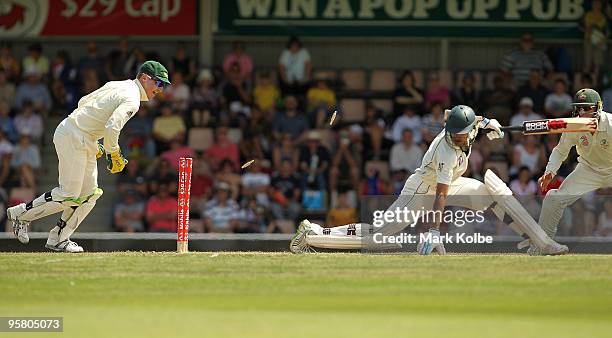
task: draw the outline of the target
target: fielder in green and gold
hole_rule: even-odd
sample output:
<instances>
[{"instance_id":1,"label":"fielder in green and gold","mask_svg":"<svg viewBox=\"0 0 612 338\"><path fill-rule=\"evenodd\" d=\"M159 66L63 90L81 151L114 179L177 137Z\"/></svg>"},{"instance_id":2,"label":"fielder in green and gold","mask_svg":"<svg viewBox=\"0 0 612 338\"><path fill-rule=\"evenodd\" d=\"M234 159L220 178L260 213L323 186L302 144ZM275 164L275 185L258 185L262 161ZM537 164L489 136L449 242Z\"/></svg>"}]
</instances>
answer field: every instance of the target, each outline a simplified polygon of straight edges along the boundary
<instances>
[{"instance_id":1,"label":"fielder in green and gold","mask_svg":"<svg viewBox=\"0 0 612 338\"><path fill-rule=\"evenodd\" d=\"M612 118L612 114L602 111L602 101L600 95L594 89L586 88L578 91L575 96L573 106L573 117L598 118L598 127L596 132L574 133L562 133L559 143L552 151L544 174L538 181L540 189L544 190L553 179L562 163L567 157L571 148L575 146L578 154L578 163L574 171L569 174L558 189L553 189L548 192L544 200L539 220L539 224L549 237L553 238L557 231L557 227L565 209L587 193L603 187L612 187ZM529 254L539 254L539 250L532 245L529 250Z\"/></svg>"}]
</instances>

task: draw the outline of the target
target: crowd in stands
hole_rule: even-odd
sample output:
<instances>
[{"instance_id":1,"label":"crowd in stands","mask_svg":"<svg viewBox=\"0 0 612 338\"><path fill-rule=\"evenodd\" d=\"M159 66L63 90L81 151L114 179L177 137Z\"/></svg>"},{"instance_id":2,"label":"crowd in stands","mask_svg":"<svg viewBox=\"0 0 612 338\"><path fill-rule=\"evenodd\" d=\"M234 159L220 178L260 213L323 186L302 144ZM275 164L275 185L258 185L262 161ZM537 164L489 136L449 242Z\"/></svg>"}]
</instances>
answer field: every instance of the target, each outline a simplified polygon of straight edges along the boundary
<instances>
[{"instance_id":1,"label":"crowd in stands","mask_svg":"<svg viewBox=\"0 0 612 338\"><path fill-rule=\"evenodd\" d=\"M177 180L178 158L185 156L194 157L191 197L191 230L197 232L294 232L297 220L307 216L331 226L360 221L359 204L363 196L398 195L407 177L419 167L425 150L444 127L444 110L458 104L470 105L481 115L498 119L502 125L519 124L524 120L568 116L574 91L582 87L599 88L607 111L612 110L612 75L576 72L563 68L563 54L556 49L546 53L535 48L532 35L524 33L517 48L500 60L500 70L482 71L318 69L306 46L294 36L279 53L278 66L272 70L256 66L244 43L237 40L217 68L200 68L181 43L172 58L165 60L122 39L110 53L100 53L95 42L86 43L86 56L74 62L65 50L50 59L40 44L30 45L27 56L17 57L7 43L0 50L0 183L5 204L17 202L9 199L12 190L27 188L37 191L37 175L42 171L40 149L44 132L43 120L50 115L66 116L76 107L78 99L109 81L135 77L139 64L148 59L156 59L168 66L172 83L159 98L143 103L135 116L124 126L119 144L130 163L117 180L118 199L114 208L113 227L118 231L176 231ZM525 137L515 133L495 142L479 136L473 147L467 175L481 180L487 168L496 171L537 217L540 194L535 183L558 140L557 136ZM567 212L559 233L566 235L612 235L612 202L598 196L611 193L600 190L586 196ZM576 163L574 152L562 167L555 183L557 187ZM508 231L496 223L488 231L494 234ZM243 170L241 165L252 160L252 164Z\"/></svg>"}]
</instances>

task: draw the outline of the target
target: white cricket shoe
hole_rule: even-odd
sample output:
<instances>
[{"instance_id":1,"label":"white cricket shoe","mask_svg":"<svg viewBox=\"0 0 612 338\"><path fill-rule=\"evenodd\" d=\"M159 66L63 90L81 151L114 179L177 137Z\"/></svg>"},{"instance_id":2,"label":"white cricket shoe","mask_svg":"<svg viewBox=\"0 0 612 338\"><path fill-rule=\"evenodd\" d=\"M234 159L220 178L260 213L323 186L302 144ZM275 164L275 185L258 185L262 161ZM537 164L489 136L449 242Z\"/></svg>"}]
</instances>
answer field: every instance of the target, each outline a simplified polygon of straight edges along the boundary
<instances>
[{"instance_id":1,"label":"white cricket shoe","mask_svg":"<svg viewBox=\"0 0 612 338\"><path fill-rule=\"evenodd\" d=\"M59 252L80 253L84 252L84 249L75 242L72 241L68 239L54 245L48 241L47 242L45 246L47 248L51 250Z\"/></svg>"},{"instance_id":2,"label":"white cricket shoe","mask_svg":"<svg viewBox=\"0 0 612 338\"><path fill-rule=\"evenodd\" d=\"M311 252L315 251L307 244L306 237L311 231L311 224L308 220L304 219L299 225L298 230L297 228L295 235L291 239L289 248L292 253L297 254Z\"/></svg>"},{"instance_id":3,"label":"white cricket shoe","mask_svg":"<svg viewBox=\"0 0 612 338\"><path fill-rule=\"evenodd\" d=\"M569 253L569 248L565 245L560 244L555 241L552 241L542 249L537 248L533 243L528 250L527 253L532 256L545 255L563 255Z\"/></svg>"},{"instance_id":4,"label":"white cricket shoe","mask_svg":"<svg viewBox=\"0 0 612 338\"><path fill-rule=\"evenodd\" d=\"M19 205L7 209L7 217L12 223L13 232L18 240L25 245L29 242L28 229L30 225L30 222L18 220L17 214L20 206Z\"/></svg>"}]
</instances>

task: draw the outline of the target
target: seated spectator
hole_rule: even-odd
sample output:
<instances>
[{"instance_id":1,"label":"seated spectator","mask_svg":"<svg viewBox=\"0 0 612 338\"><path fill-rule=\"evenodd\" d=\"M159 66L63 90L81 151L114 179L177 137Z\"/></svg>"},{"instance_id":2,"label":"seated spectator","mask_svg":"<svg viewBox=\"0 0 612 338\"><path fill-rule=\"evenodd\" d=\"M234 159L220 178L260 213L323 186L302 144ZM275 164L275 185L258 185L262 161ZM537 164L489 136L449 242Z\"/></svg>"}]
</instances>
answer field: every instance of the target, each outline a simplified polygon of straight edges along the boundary
<instances>
[{"instance_id":1,"label":"seated spectator","mask_svg":"<svg viewBox=\"0 0 612 338\"><path fill-rule=\"evenodd\" d=\"M612 74L611 72L608 76L608 83L605 83L606 86L607 84L607 88L603 90L602 94L601 95L603 103L603 110L607 112L608 112L612 111Z\"/></svg>"},{"instance_id":2,"label":"seated spectator","mask_svg":"<svg viewBox=\"0 0 612 338\"><path fill-rule=\"evenodd\" d=\"M311 117L311 121L314 121L315 128L322 128L327 122L327 117L330 116L332 111L336 105L336 96L334 91L330 89L325 79L317 79L315 86L309 89L307 93L307 110Z\"/></svg>"},{"instance_id":3,"label":"seated spectator","mask_svg":"<svg viewBox=\"0 0 612 338\"><path fill-rule=\"evenodd\" d=\"M194 154L193 149L189 148L183 141L178 139L175 139L170 142L170 149L166 151L161 154L161 158L167 160L170 164L173 170L178 172L179 168L179 162L181 157L189 157L193 158Z\"/></svg>"},{"instance_id":4,"label":"seated spectator","mask_svg":"<svg viewBox=\"0 0 612 338\"><path fill-rule=\"evenodd\" d=\"M123 80L127 76L126 71L126 65L130 56L130 51L129 44L127 36L124 36L119 39L118 44L118 48L113 50L108 54L106 64L106 77L109 81L114 80Z\"/></svg>"},{"instance_id":5,"label":"seated spectator","mask_svg":"<svg viewBox=\"0 0 612 338\"><path fill-rule=\"evenodd\" d=\"M193 89L191 97L192 103L192 122L194 126L208 126L213 114L216 114L219 107L219 95L213 85L214 83L214 78L212 72L208 69L203 69L199 74L197 80L197 86Z\"/></svg>"},{"instance_id":6,"label":"seated spectator","mask_svg":"<svg viewBox=\"0 0 612 338\"><path fill-rule=\"evenodd\" d=\"M609 10L608 16L604 11L603 1L599 0L593 0L591 3L591 10L585 13L581 21L584 25L584 39L583 44L584 66L583 68L585 72L593 72L594 78L599 78L599 73L602 65L607 63L606 56L609 33L609 27L608 22L612 17ZM610 7L612 5L607 0L607 6Z\"/></svg>"},{"instance_id":7,"label":"seated spectator","mask_svg":"<svg viewBox=\"0 0 612 338\"><path fill-rule=\"evenodd\" d=\"M230 72L231 66L235 63L239 64L240 70L240 76L242 80L247 81L250 79L253 71L253 62L251 56L246 53L244 43L243 41L234 41L232 44L232 51L224 56L223 63L223 67L224 73L228 74Z\"/></svg>"},{"instance_id":8,"label":"seated spectator","mask_svg":"<svg viewBox=\"0 0 612 338\"><path fill-rule=\"evenodd\" d=\"M228 129L225 127L219 127L216 131L215 141L211 147L206 150L206 155L210 162L213 168L218 168L221 162L226 159L230 160L234 169L238 169L240 165L239 152L238 145L230 140L228 136Z\"/></svg>"},{"instance_id":9,"label":"seated spectator","mask_svg":"<svg viewBox=\"0 0 612 338\"><path fill-rule=\"evenodd\" d=\"M14 148L13 144L7 139L5 133L0 129L0 187L5 187L10 175L11 161Z\"/></svg>"},{"instance_id":10,"label":"seated spectator","mask_svg":"<svg viewBox=\"0 0 612 338\"><path fill-rule=\"evenodd\" d=\"M77 78L77 72L72 63L69 53L64 50L60 50L55 58L52 69L52 90L56 108L57 108L65 112L71 111L77 107L78 98L76 82Z\"/></svg>"},{"instance_id":11,"label":"seated spectator","mask_svg":"<svg viewBox=\"0 0 612 338\"><path fill-rule=\"evenodd\" d=\"M243 161L243 163L254 158L269 159L271 158L271 152L268 134L270 130L269 125L263 118L258 108L254 108L252 111L252 116L247 127L242 129L242 137L238 145L239 145L240 156Z\"/></svg>"},{"instance_id":12,"label":"seated spectator","mask_svg":"<svg viewBox=\"0 0 612 338\"><path fill-rule=\"evenodd\" d=\"M281 54L278 65L280 80L281 91L283 96L290 95L295 95L302 98L307 89L307 85L310 80L312 66L310 53L303 47L302 43L297 37L293 36L289 40L287 47Z\"/></svg>"},{"instance_id":13,"label":"seated spectator","mask_svg":"<svg viewBox=\"0 0 612 338\"><path fill-rule=\"evenodd\" d=\"M379 160L382 156L382 149L388 147L394 143L385 137L384 132L386 125L382 112L378 110L372 105L368 105L366 112L366 118L363 124L363 129L364 133L363 137L364 153L365 160Z\"/></svg>"},{"instance_id":14,"label":"seated spectator","mask_svg":"<svg viewBox=\"0 0 612 338\"><path fill-rule=\"evenodd\" d=\"M403 115L397 118L393 124L391 132L391 139L396 143L401 142L402 138L403 131L406 129L411 129L413 134L413 140L415 144L419 144L422 140L421 127L422 129L422 121L420 116L416 115L416 112L410 106L406 106L404 109Z\"/></svg>"},{"instance_id":15,"label":"seated spectator","mask_svg":"<svg viewBox=\"0 0 612 338\"><path fill-rule=\"evenodd\" d=\"M151 159L156 156L156 148L153 136L153 119L150 118L149 113L149 108L145 105L141 105L135 116L128 120L121 132L121 139L122 149L128 149L127 154L129 158L132 158L144 155L146 160Z\"/></svg>"},{"instance_id":16,"label":"seated spectator","mask_svg":"<svg viewBox=\"0 0 612 338\"><path fill-rule=\"evenodd\" d=\"M241 176L235 172L237 172L232 161L228 159L221 160L221 162L215 176L215 180L218 182L222 181L227 183L230 186L231 198L236 200L239 196L241 181Z\"/></svg>"},{"instance_id":17,"label":"seated spectator","mask_svg":"<svg viewBox=\"0 0 612 338\"><path fill-rule=\"evenodd\" d=\"M27 135L31 137L33 142L38 142L41 140L43 132L43 122L42 117L38 114L34 113L34 109L31 102L26 101L23 105L21 112L15 117L14 122L15 129L19 135Z\"/></svg>"},{"instance_id":18,"label":"seated spectator","mask_svg":"<svg viewBox=\"0 0 612 338\"><path fill-rule=\"evenodd\" d=\"M326 222L325 223L326 227L332 227L349 224L356 223L358 220L357 209L349 205L348 196L347 192L342 192L338 193L336 205L330 209L328 213Z\"/></svg>"},{"instance_id":19,"label":"seated spectator","mask_svg":"<svg viewBox=\"0 0 612 338\"><path fill-rule=\"evenodd\" d=\"M518 174L518 169L524 166L528 167L531 173L535 173L537 174L541 173L547 161L544 146L539 141L539 137L535 136L524 136L520 142L514 146L512 162L512 165L510 169L510 175L514 175Z\"/></svg>"},{"instance_id":20,"label":"seated spectator","mask_svg":"<svg viewBox=\"0 0 612 338\"><path fill-rule=\"evenodd\" d=\"M283 134L281 137L281 141L276 143L273 148L273 168L281 168L281 163L288 160L293 168L297 168L298 164L299 152L295 146L295 143L293 142L290 134Z\"/></svg>"},{"instance_id":21,"label":"seated spectator","mask_svg":"<svg viewBox=\"0 0 612 338\"><path fill-rule=\"evenodd\" d=\"M440 102L444 107L450 106L450 90L440 83L440 79L439 75L435 72L431 74L430 73L429 77L427 90L425 94L425 101L426 109L431 109L433 102Z\"/></svg>"},{"instance_id":22,"label":"seated spectator","mask_svg":"<svg viewBox=\"0 0 612 338\"><path fill-rule=\"evenodd\" d=\"M170 148L170 143L174 140L183 140L185 136L186 128L183 118L173 112L172 107L168 104L163 104L161 107L161 115L155 118L153 122L153 135L158 144L156 144L158 152L162 152Z\"/></svg>"},{"instance_id":23,"label":"seated spectator","mask_svg":"<svg viewBox=\"0 0 612 338\"><path fill-rule=\"evenodd\" d=\"M243 205L239 211L239 218L237 224L237 226L234 231L236 233L259 233L267 231L270 227L270 222L268 218L268 214L265 209L265 208L258 204L256 200L251 198L248 198L243 201Z\"/></svg>"},{"instance_id":24,"label":"seated spectator","mask_svg":"<svg viewBox=\"0 0 612 338\"><path fill-rule=\"evenodd\" d=\"M141 65L149 59L145 53L140 47L136 46L131 52L125 62L123 70L125 77L129 78L133 78L137 76L139 66ZM150 58L155 59L154 55Z\"/></svg>"},{"instance_id":25,"label":"seated spectator","mask_svg":"<svg viewBox=\"0 0 612 338\"><path fill-rule=\"evenodd\" d=\"M0 129L6 136L11 142L15 142L17 139L17 133L14 124L14 120L10 116L10 107L8 103L0 101Z\"/></svg>"},{"instance_id":26,"label":"seated spectator","mask_svg":"<svg viewBox=\"0 0 612 338\"><path fill-rule=\"evenodd\" d=\"M533 178L531 172L527 166L522 166L518 172L518 177L510 183L510 188L515 195L520 196L529 196L536 197L538 190L537 184Z\"/></svg>"},{"instance_id":27,"label":"seated spectator","mask_svg":"<svg viewBox=\"0 0 612 338\"><path fill-rule=\"evenodd\" d=\"M319 191L325 190L326 186L326 174L330 164L330 155L327 149L320 144L321 136L319 132L315 130L308 133L308 140L307 144L301 147L299 159L299 170L302 176L302 189L313 188Z\"/></svg>"},{"instance_id":28,"label":"seated spectator","mask_svg":"<svg viewBox=\"0 0 612 338\"><path fill-rule=\"evenodd\" d=\"M532 70L530 73L529 81L519 87L518 92L518 97L522 98L527 97L531 98L533 102L533 108L534 112L540 114L544 113L544 103L549 91L542 83L542 73L537 70Z\"/></svg>"},{"instance_id":29,"label":"seated spectator","mask_svg":"<svg viewBox=\"0 0 612 338\"><path fill-rule=\"evenodd\" d=\"M19 142L15 147L12 154L11 167L15 169L18 173L21 180L21 186L36 190L36 171L40 169L41 163L40 153L38 147L30 142L30 137L27 135L21 135L19 141Z\"/></svg>"},{"instance_id":30,"label":"seated spectator","mask_svg":"<svg viewBox=\"0 0 612 338\"><path fill-rule=\"evenodd\" d=\"M101 87L101 81L95 70L91 69L85 69L82 75L81 81L81 85L79 87L79 91L80 95L84 96L96 90Z\"/></svg>"},{"instance_id":31,"label":"seated spectator","mask_svg":"<svg viewBox=\"0 0 612 338\"><path fill-rule=\"evenodd\" d=\"M492 116L488 117L497 119L501 125L507 125L512 115L516 105L516 93L510 89L507 81L501 76L495 76L493 82L494 89L492 90L485 91L481 96L483 100L482 104L480 105L483 110L493 112Z\"/></svg>"},{"instance_id":32,"label":"seated spectator","mask_svg":"<svg viewBox=\"0 0 612 338\"><path fill-rule=\"evenodd\" d=\"M38 73L41 77L45 77L49 73L50 67L49 61L42 53L42 45L39 43L33 43L28 48L28 55L23 59L22 66L24 70L33 70L37 75Z\"/></svg>"},{"instance_id":33,"label":"seated spectator","mask_svg":"<svg viewBox=\"0 0 612 338\"><path fill-rule=\"evenodd\" d=\"M390 157L390 170L395 171L404 170L410 174L414 173L416 169L420 166L423 156L423 150L417 145L413 144L413 133L411 129L404 129L402 136L402 142L397 143L392 147Z\"/></svg>"},{"instance_id":34,"label":"seated spectator","mask_svg":"<svg viewBox=\"0 0 612 338\"><path fill-rule=\"evenodd\" d=\"M365 176L362 180L360 187L359 195L362 196L385 195L391 192L387 182L380 178L380 172L375 166L370 163L366 163L365 170Z\"/></svg>"},{"instance_id":35,"label":"seated spectator","mask_svg":"<svg viewBox=\"0 0 612 338\"><path fill-rule=\"evenodd\" d=\"M240 67L238 63L231 64L231 66L227 75L227 82L222 86L221 93L221 101L226 110L231 110L231 105L237 102L246 109L251 102L250 94L246 84L241 76ZM245 115L249 114L245 111Z\"/></svg>"},{"instance_id":36,"label":"seated spectator","mask_svg":"<svg viewBox=\"0 0 612 338\"><path fill-rule=\"evenodd\" d=\"M523 122L531 120L543 119L543 116L538 114L533 111L534 101L529 97L523 97L519 103L519 112L510 119L510 125L521 125Z\"/></svg>"},{"instance_id":37,"label":"seated spectator","mask_svg":"<svg viewBox=\"0 0 612 338\"><path fill-rule=\"evenodd\" d=\"M51 96L49 90L45 84L41 82L41 78L40 75L36 69L26 68L25 73L25 80L17 87L15 102L16 107L20 109L23 107L24 102L29 101L33 103L35 109L44 113L48 112L51 108L52 102Z\"/></svg>"},{"instance_id":38,"label":"seated spectator","mask_svg":"<svg viewBox=\"0 0 612 338\"><path fill-rule=\"evenodd\" d=\"M505 74L507 79L512 79L518 88L528 81L531 70L537 70L541 72L551 71L553 70L553 66L547 55L541 51L533 49L534 41L533 37L531 33L525 33L521 36L520 43L520 48L512 51L504 56L501 62L501 70Z\"/></svg>"},{"instance_id":39,"label":"seated spectator","mask_svg":"<svg viewBox=\"0 0 612 338\"><path fill-rule=\"evenodd\" d=\"M117 231L132 233L135 232L143 232L145 229L144 223L145 205L137 191L129 190L124 193L122 202L115 205L114 220L115 227Z\"/></svg>"},{"instance_id":40,"label":"seated spectator","mask_svg":"<svg viewBox=\"0 0 612 338\"><path fill-rule=\"evenodd\" d=\"M329 172L329 187L331 191L338 190L338 181L345 179L349 179L352 187L359 186L360 171L362 160L363 147L359 145L359 139L356 143L351 142L348 130L342 130L340 133L340 139L338 147L331 161L331 164ZM356 125L361 130L360 125Z\"/></svg>"},{"instance_id":41,"label":"seated spectator","mask_svg":"<svg viewBox=\"0 0 612 338\"><path fill-rule=\"evenodd\" d=\"M159 187L155 195L150 198L146 207L146 219L149 227L149 231L154 232L177 232L177 200L169 192L169 188L167 183L159 183Z\"/></svg>"},{"instance_id":42,"label":"seated spectator","mask_svg":"<svg viewBox=\"0 0 612 338\"><path fill-rule=\"evenodd\" d=\"M608 199L604 204L604 210L599 214L598 219L598 224L596 233L600 236L612 236L612 200Z\"/></svg>"},{"instance_id":43,"label":"seated spectator","mask_svg":"<svg viewBox=\"0 0 612 338\"><path fill-rule=\"evenodd\" d=\"M155 170L154 174L148 175L149 189L149 194L155 194L158 192L160 184L167 184L167 190L171 193L175 193L177 190L178 173L174 171L169 161L165 159L159 158L157 165L154 165Z\"/></svg>"},{"instance_id":44,"label":"seated spectator","mask_svg":"<svg viewBox=\"0 0 612 338\"><path fill-rule=\"evenodd\" d=\"M294 172L294 168L290 160L282 160L281 166L276 167L280 169L272 176L271 185L269 190L271 203L270 206L271 212L275 219L282 219L297 220L301 210L301 184L300 179Z\"/></svg>"},{"instance_id":45,"label":"seated spectator","mask_svg":"<svg viewBox=\"0 0 612 338\"><path fill-rule=\"evenodd\" d=\"M164 91L164 99L170 102L173 110L177 112L186 112L189 104L191 91L188 85L184 81L183 74L179 72L172 73L172 85L167 87Z\"/></svg>"},{"instance_id":46,"label":"seated spectator","mask_svg":"<svg viewBox=\"0 0 612 338\"><path fill-rule=\"evenodd\" d=\"M406 181L409 177L409 173L405 170L399 170L391 173L391 181L390 185L391 193L396 196L400 195L402 190L405 185Z\"/></svg>"},{"instance_id":47,"label":"seated spectator","mask_svg":"<svg viewBox=\"0 0 612 338\"><path fill-rule=\"evenodd\" d=\"M15 82L19 79L21 71L21 66L19 62L13 53L11 44L5 41L0 47L0 72L5 73L8 80L14 82Z\"/></svg>"},{"instance_id":48,"label":"seated spectator","mask_svg":"<svg viewBox=\"0 0 612 338\"><path fill-rule=\"evenodd\" d=\"M572 97L567 93L567 89L565 81L561 79L557 79L554 83L553 88L553 92L547 95L545 101L545 108L546 116L551 118L568 117L571 109Z\"/></svg>"},{"instance_id":49,"label":"seated spectator","mask_svg":"<svg viewBox=\"0 0 612 338\"><path fill-rule=\"evenodd\" d=\"M189 55L188 57L186 48L185 43L179 42L174 55L170 64L170 71L173 73L181 73L183 78L186 83L191 83L195 76L196 72L196 68L195 63ZM172 78L173 86L176 79Z\"/></svg>"},{"instance_id":50,"label":"seated spectator","mask_svg":"<svg viewBox=\"0 0 612 338\"><path fill-rule=\"evenodd\" d=\"M261 159L257 159L246 170L247 172L242 174L241 180L242 190L242 195L245 197L252 197L256 200L258 205L268 206L269 202L267 192L270 185L270 176L262 171L261 164Z\"/></svg>"},{"instance_id":51,"label":"seated spectator","mask_svg":"<svg viewBox=\"0 0 612 338\"><path fill-rule=\"evenodd\" d=\"M121 194L131 191L135 192L143 196L148 196L148 192L147 181L145 175L141 172L140 167L138 161L134 160L130 160L127 165L124 171L122 171L117 179L117 191Z\"/></svg>"},{"instance_id":52,"label":"seated spectator","mask_svg":"<svg viewBox=\"0 0 612 338\"><path fill-rule=\"evenodd\" d=\"M466 105L473 108L474 110L478 110L478 104L480 101L480 95L479 91L475 87L475 78L473 72L465 72L460 87L455 90L452 95L452 106L461 105Z\"/></svg>"},{"instance_id":53,"label":"seated spectator","mask_svg":"<svg viewBox=\"0 0 612 338\"><path fill-rule=\"evenodd\" d=\"M420 114L422 110L425 101L424 98L424 94L422 90L416 87L414 75L411 71L405 71L402 76L400 82L400 88L397 88L393 96L394 108L394 112L395 116L399 116L404 112L406 107L410 107L414 111Z\"/></svg>"},{"instance_id":54,"label":"seated spectator","mask_svg":"<svg viewBox=\"0 0 612 338\"><path fill-rule=\"evenodd\" d=\"M208 202L202 212L202 217L204 220L206 231L212 233L233 233L239 226L240 211L238 205L234 200L230 198L230 186L225 182L217 182L215 189L215 198Z\"/></svg>"},{"instance_id":55,"label":"seated spectator","mask_svg":"<svg viewBox=\"0 0 612 338\"><path fill-rule=\"evenodd\" d=\"M205 203L212 195L213 181L212 175L209 167L202 153L197 153L195 160L194 158L191 188L191 200L192 210L201 210Z\"/></svg>"},{"instance_id":56,"label":"seated spectator","mask_svg":"<svg viewBox=\"0 0 612 338\"><path fill-rule=\"evenodd\" d=\"M15 104L14 103L16 92L16 88L14 83L10 82L7 77L7 73L3 71L0 71L0 104L4 103L11 107Z\"/></svg>"},{"instance_id":57,"label":"seated spectator","mask_svg":"<svg viewBox=\"0 0 612 338\"><path fill-rule=\"evenodd\" d=\"M443 109L442 105L438 102L433 102L431 109L431 113L426 115L422 119L422 137L424 142L428 145L432 142L435 138L444 128L445 123Z\"/></svg>"},{"instance_id":58,"label":"seated spectator","mask_svg":"<svg viewBox=\"0 0 612 338\"><path fill-rule=\"evenodd\" d=\"M274 115L276 105L280 98L280 92L277 86L273 82L271 76L269 72L266 72L259 75L259 80L253 91L254 102L265 115L270 117Z\"/></svg>"},{"instance_id":59,"label":"seated spectator","mask_svg":"<svg viewBox=\"0 0 612 338\"><path fill-rule=\"evenodd\" d=\"M304 134L310 127L308 120L298 109L298 102L295 96L287 96L284 100L285 109L284 113L279 113L275 116L272 127L272 130L275 140L280 140L282 134L289 134L295 142L300 142L302 139Z\"/></svg>"},{"instance_id":60,"label":"seated spectator","mask_svg":"<svg viewBox=\"0 0 612 338\"><path fill-rule=\"evenodd\" d=\"M79 59L77 66L77 79L81 85L85 78L85 74L92 71L96 74L98 79L104 80L106 75L105 72L106 61L104 57L99 54L97 43L94 41L89 41L87 44L87 51L86 55ZM117 80L122 79L123 81L123 77L118 77Z\"/></svg>"}]
</instances>

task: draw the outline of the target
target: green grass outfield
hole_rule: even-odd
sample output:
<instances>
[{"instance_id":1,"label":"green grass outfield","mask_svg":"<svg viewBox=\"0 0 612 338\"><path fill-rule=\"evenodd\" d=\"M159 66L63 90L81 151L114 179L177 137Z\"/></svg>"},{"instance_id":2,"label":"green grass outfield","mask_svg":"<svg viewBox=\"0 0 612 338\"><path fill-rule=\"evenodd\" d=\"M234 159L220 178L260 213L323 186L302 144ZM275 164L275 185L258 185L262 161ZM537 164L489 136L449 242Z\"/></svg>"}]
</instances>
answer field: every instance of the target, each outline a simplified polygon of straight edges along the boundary
<instances>
[{"instance_id":1,"label":"green grass outfield","mask_svg":"<svg viewBox=\"0 0 612 338\"><path fill-rule=\"evenodd\" d=\"M64 316L64 333L0 333L0 337L332 337L521 337L610 337L612 333L612 256L594 255L576 255L557 257L532 257L517 255L458 255L421 257L414 255L319 254L295 255L284 253L141 253L42 254L0 254L0 316Z\"/></svg>"}]
</instances>

